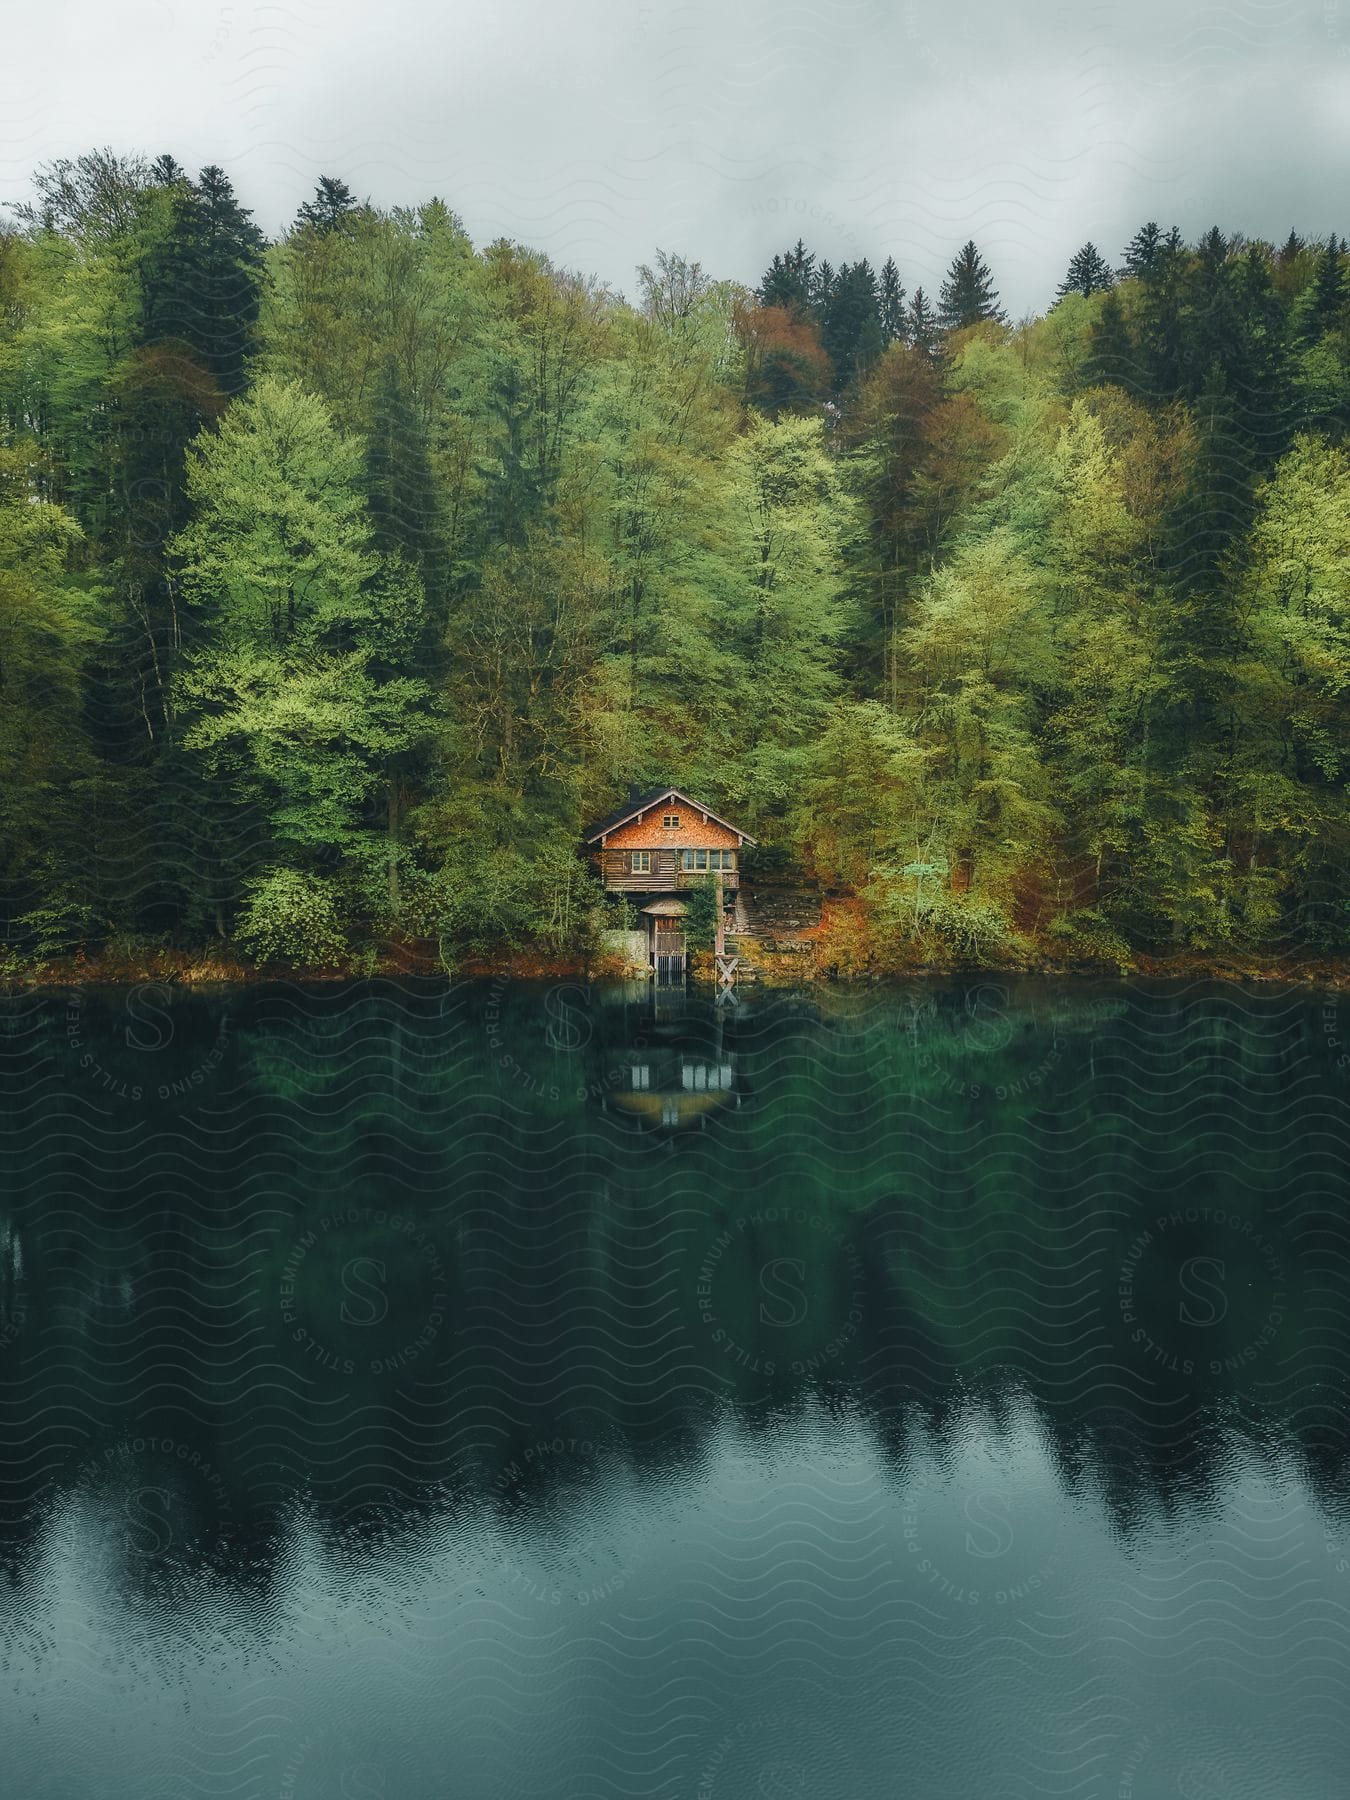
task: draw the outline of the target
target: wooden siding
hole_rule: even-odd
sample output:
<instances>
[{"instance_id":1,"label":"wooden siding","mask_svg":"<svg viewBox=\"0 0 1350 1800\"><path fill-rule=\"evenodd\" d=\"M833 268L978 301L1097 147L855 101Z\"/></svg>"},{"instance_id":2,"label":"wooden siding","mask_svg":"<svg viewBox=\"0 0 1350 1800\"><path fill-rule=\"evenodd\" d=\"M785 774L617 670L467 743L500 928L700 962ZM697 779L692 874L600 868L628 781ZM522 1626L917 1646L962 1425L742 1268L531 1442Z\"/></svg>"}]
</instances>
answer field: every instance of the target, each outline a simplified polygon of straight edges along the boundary
<instances>
[{"instance_id":1,"label":"wooden siding","mask_svg":"<svg viewBox=\"0 0 1350 1800\"><path fill-rule=\"evenodd\" d=\"M715 875L715 871L687 871L679 868L675 852L658 850L651 852L651 871L632 871L628 866L628 854L622 850L605 850L596 860L598 871L606 888L611 891L639 893L675 892L707 881ZM723 889L733 893L739 886L739 870L721 870Z\"/></svg>"},{"instance_id":2,"label":"wooden siding","mask_svg":"<svg viewBox=\"0 0 1350 1800\"><path fill-rule=\"evenodd\" d=\"M639 818L628 822L607 835L604 850L698 848L738 849L741 839L738 833L710 819L705 822L698 812L686 806L672 803L668 806L656 806ZM665 827L661 820L668 813L677 813L681 822L679 828Z\"/></svg>"}]
</instances>

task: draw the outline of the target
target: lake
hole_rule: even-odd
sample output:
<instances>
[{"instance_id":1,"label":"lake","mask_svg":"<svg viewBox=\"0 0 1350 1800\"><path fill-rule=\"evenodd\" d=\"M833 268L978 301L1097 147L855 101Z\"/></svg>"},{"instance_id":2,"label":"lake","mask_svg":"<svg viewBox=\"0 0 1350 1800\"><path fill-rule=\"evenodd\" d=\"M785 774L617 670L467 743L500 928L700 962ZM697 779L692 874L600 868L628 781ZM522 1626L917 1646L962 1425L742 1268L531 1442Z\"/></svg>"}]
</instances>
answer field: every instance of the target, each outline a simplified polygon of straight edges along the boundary
<instances>
[{"instance_id":1,"label":"lake","mask_svg":"<svg viewBox=\"0 0 1350 1800\"><path fill-rule=\"evenodd\" d=\"M645 985L385 983L181 993L162 986L13 995L0 1002L0 1790L18 1800L516 1800L650 1796L665 1800L973 1800L1333 1800L1350 1765L1349 1259L1346 1229L1350 998L1223 986L979 978L793 993L750 988L734 1002Z\"/></svg>"}]
</instances>

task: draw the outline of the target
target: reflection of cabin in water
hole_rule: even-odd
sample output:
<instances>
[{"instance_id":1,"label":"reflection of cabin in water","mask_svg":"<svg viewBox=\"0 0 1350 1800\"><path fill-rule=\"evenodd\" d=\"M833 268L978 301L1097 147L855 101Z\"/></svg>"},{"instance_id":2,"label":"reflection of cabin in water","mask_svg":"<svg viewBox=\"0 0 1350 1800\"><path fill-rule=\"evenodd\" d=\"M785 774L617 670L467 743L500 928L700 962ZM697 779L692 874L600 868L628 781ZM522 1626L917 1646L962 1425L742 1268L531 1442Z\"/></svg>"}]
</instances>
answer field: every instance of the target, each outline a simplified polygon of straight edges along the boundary
<instances>
[{"instance_id":1,"label":"reflection of cabin in water","mask_svg":"<svg viewBox=\"0 0 1350 1800\"><path fill-rule=\"evenodd\" d=\"M714 1058L662 1046L647 1053L635 1053L624 1070L628 1084L616 1084L609 1099L617 1111L668 1127L690 1124L729 1103L739 1104L735 1091L735 1066L730 1057Z\"/></svg>"},{"instance_id":2,"label":"reflection of cabin in water","mask_svg":"<svg viewBox=\"0 0 1350 1800\"><path fill-rule=\"evenodd\" d=\"M738 1080L734 1029L722 1005L691 1002L686 988L645 983L628 991L642 996L637 1005L624 1004L621 1016L629 1021L628 1042L621 1048L606 1031L602 1053L610 1062L603 1085L605 1104L611 1111L650 1127L674 1128L706 1124L710 1115L742 1105L743 1082Z\"/></svg>"},{"instance_id":3,"label":"reflection of cabin in water","mask_svg":"<svg viewBox=\"0 0 1350 1800\"><path fill-rule=\"evenodd\" d=\"M678 789L664 787L630 795L629 801L588 829L584 842L607 891L632 895L642 916L649 960L658 973L679 973L685 968L686 948L683 924L688 902L682 896L691 887L717 881L721 885L728 929L734 929L734 907L740 883L740 851L755 840Z\"/></svg>"}]
</instances>

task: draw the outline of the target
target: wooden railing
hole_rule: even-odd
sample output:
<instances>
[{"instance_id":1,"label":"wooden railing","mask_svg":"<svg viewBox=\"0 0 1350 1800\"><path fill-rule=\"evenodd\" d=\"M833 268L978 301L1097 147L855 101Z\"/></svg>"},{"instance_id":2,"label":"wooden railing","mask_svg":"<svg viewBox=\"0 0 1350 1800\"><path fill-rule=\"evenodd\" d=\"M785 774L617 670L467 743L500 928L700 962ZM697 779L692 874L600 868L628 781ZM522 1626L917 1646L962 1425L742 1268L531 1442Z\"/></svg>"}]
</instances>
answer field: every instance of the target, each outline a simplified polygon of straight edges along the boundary
<instances>
[{"instance_id":1,"label":"wooden railing","mask_svg":"<svg viewBox=\"0 0 1350 1800\"><path fill-rule=\"evenodd\" d=\"M691 871L680 869L676 872L676 888L685 888L697 886L715 880L719 872L699 870ZM736 870L723 870L719 873L724 891L731 892L737 890L740 873Z\"/></svg>"}]
</instances>

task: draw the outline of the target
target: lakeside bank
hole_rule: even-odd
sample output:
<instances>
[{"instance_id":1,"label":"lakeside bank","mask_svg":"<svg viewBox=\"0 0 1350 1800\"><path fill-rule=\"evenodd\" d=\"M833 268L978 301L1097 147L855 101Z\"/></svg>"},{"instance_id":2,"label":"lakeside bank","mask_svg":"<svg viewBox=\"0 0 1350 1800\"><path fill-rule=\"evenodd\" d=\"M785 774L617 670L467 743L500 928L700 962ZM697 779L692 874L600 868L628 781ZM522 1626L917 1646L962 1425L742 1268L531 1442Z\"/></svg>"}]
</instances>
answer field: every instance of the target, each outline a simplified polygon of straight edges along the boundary
<instances>
[{"instance_id":1,"label":"lakeside bank","mask_svg":"<svg viewBox=\"0 0 1350 1800\"><path fill-rule=\"evenodd\" d=\"M550 953L511 945L445 960L431 941L407 941L374 946L341 963L306 965L258 964L224 950L137 947L89 955L81 952L29 963L0 964L0 991L158 984L190 988L251 985L286 980L298 983L342 983L374 977L384 978L602 982L650 975L619 954ZM1236 953L1222 956L1191 952L1138 952L1126 959L1057 955L1043 946L1029 946L1025 954L984 961L893 956L843 968L824 959L816 945L757 948L741 982L783 989L822 984L865 986L896 980L987 975L996 977L1125 978L1219 981L1339 991L1350 987L1350 965L1339 959L1293 953L1265 960ZM694 986L714 987L717 977L711 952L694 952L688 978Z\"/></svg>"}]
</instances>

